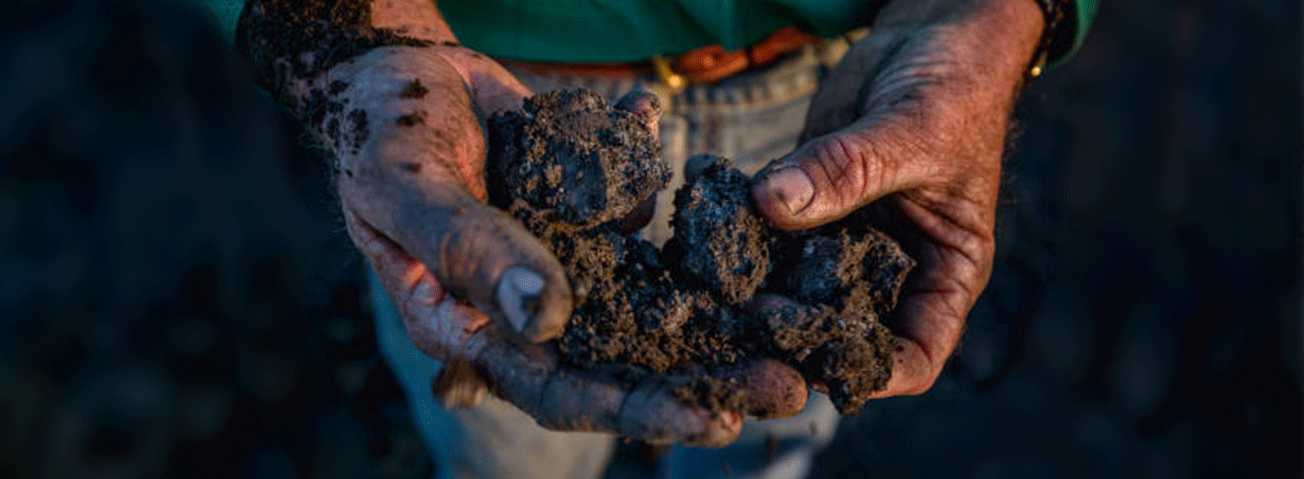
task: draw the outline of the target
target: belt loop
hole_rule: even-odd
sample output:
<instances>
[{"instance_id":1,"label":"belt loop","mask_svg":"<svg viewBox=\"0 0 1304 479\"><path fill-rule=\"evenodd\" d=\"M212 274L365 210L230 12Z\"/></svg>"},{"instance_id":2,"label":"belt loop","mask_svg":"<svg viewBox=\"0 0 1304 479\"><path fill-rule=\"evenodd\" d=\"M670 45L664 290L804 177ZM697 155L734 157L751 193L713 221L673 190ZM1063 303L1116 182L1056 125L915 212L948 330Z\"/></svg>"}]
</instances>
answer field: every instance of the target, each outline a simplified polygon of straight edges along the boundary
<instances>
[{"instance_id":1,"label":"belt loop","mask_svg":"<svg viewBox=\"0 0 1304 479\"><path fill-rule=\"evenodd\" d=\"M845 55L855 44L868 35L869 31L869 27L864 27L850 31L834 39L827 39L819 43L819 47L817 53L821 63L826 69L831 69L835 67Z\"/></svg>"},{"instance_id":2,"label":"belt loop","mask_svg":"<svg viewBox=\"0 0 1304 479\"><path fill-rule=\"evenodd\" d=\"M843 36L849 44L854 44L868 36L871 30L869 27L862 27L850 31L844 34Z\"/></svg>"}]
</instances>

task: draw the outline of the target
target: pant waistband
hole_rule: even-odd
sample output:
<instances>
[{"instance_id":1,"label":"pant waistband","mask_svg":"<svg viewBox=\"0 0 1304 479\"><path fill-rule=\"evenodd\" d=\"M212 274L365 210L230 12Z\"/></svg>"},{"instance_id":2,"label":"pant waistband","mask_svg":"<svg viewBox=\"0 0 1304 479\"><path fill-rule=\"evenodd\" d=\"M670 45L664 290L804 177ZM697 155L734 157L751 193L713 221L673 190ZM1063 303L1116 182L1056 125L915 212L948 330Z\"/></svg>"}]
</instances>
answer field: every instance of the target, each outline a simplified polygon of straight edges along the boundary
<instances>
[{"instance_id":1,"label":"pant waistband","mask_svg":"<svg viewBox=\"0 0 1304 479\"><path fill-rule=\"evenodd\" d=\"M690 85L711 84L745 71L766 66L788 53L794 52L805 46L821 42L820 38L803 32L795 27L790 26L775 31L749 47L734 51L726 51L722 45L709 45L671 56L657 56L644 61L625 63L591 63L587 64L530 62L506 60L498 60L510 68L548 74L626 79L651 75L655 75L672 90L679 91Z\"/></svg>"}]
</instances>

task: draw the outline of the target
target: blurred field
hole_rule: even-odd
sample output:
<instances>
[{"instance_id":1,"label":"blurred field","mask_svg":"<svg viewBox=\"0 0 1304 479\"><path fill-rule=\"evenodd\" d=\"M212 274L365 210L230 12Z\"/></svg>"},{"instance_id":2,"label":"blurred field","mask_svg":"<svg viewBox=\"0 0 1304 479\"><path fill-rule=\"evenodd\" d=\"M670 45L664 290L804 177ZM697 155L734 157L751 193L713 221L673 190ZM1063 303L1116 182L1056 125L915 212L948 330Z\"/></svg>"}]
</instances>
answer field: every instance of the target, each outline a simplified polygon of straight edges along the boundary
<instances>
[{"instance_id":1,"label":"blurred field","mask_svg":"<svg viewBox=\"0 0 1304 479\"><path fill-rule=\"evenodd\" d=\"M11 1L0 13L0 477L426 477L431 469L395 384L375 351L368 306L359 293L362 267L336 219L327 171L294 124L249 83L206 18L171 2L136 0ZM817 460L816 477L1301 477L1301 465L1301 186L1301 13L1298 1L1157 1L1105 1L1087 45L1074 60L1033 83L1018 111L1024 129L1009 160L1007 194L1001 211L996 272L973 315L963 347L933 391L923 396L877 401L860 416L845 419L833 446ZM631 448L620 455L624 471L639 471Z\"/></svg>"}]
</instances>

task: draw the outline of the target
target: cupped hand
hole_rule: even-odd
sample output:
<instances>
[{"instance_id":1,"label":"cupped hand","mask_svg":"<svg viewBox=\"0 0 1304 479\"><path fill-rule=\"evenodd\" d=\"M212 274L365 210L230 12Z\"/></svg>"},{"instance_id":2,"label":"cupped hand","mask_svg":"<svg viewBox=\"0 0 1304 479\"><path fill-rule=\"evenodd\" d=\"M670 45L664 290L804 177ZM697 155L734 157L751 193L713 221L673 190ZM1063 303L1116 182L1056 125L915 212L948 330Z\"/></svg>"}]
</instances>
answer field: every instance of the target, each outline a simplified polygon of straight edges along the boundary
<instances>
[{"instance_id":1,"label":"cupped hand","mask_svg":"<svg viewBox=\"0 0 1304 479\"><path fill-rule=\"evenodd\" d=\"M877 396L920 394L931 387L961 336L967 314L989 279L994 251L993 231L1002 157L1011 110L1042 29L1041 12L1032 0L956 0L912 1L893 0L879 14L869 36L854 45L821 86L811 104L801 146L757 175L752 192L758 206L776 227L791 230L809 228L834 221L872 203L887 229L920 264L908 279L891 325L898 341L891 381Z\"/></svg>"},{"instance_id":2,"label":"cupped hand","mask_svg":"<svg viewBox=\"0 0 1304 479\"><path fill-rule=\"evenodd\" d=\"M676 391L690 379L668 375L649 375L634 381L562 366L554 344L546 341L559 335L571 313L572 297L566 274L552 254L514 219L485 203L484 159L485 155L484 121L491 113L519 107L529 91L492 60L459 46L422 49L380 49L332 71L324 82L347 81L349 103L365 108L375 125L357 156L342 155L339 193L348 232L368 260L405 321L410 340L428 356L457 365L462 375L470 370L472 378L447 378L474 389L479 383L532 416L544 427L560 430L610 432L654 442L721 445L738 436L743 415L752 412L780 415L796 414L805 403L803 383L794 370L770 361L756 361L728 371L717 371L717 376L738 379L751 401L747 411L711 411L683 401ZM642 118L655 134L659 110L654 95L634 92L616 105ZM437 390L461 390L463 397L476 398L476 393L445 385Z\"/></svg>"}]
</instances>

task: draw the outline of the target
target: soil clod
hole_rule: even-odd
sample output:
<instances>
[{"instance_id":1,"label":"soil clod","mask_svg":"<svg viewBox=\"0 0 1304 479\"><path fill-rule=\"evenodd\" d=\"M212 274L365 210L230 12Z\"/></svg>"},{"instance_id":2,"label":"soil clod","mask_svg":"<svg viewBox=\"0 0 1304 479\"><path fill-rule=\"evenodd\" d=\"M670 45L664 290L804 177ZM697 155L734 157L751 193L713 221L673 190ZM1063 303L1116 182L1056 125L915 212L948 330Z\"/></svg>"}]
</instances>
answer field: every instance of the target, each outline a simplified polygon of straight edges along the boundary
<instances>
[{"instance_id":1,"label":"soil clod","mask_svg":"<svg viewBox=\"0 0 1304 479\"><path fill-rule=\"evenodd\" d=\"M731 167L730 162L722 157L692 158L689 163L707 163L692 181L676 192L674 204L676 208L671 223L675 233L664 249L667 262L698 287L715 292L730 305L740 304L750 299L764 280L770 268L769 227L750 205L750 181L746 176Z\"/></svg>"},{"instance_id":2,"label":"soil clod","mask_svg":"<svg viewBox=\"0 0 1304 479\"><path fill-rule=\"evenodd\" d=\"M669 182L670 168L660 160L658 140L641 117L611 106L593 92L578 90L539 94L526 100L524 111L495 115L488 123L490 150L487 167L491 201L517 218L555 253L569 274L577 295L575 312L558 344L564 362L574 367L597 369L628 368L628 376L667 371L692 378L676 391L681 399L711 410L736 410L765 414L744 395L746 378L722 380L705 373L768 357L796 369L806 381L824 384L841 413L857 413L871 394L884 388L891 374L892 334L880 320L891 314L904 279L914 265L893 240L871 228L860 214L807 232L784 232L772 229L751 203L750 179L732 167L726 158L695 156L691 180L675 193L674 235L663 251L634 235L622 233L622 220Z\"/></svg>"},{"instance_id":3,"label":"soil clod","mask_svg":"<svg viewBox=\"0 0 1304 479\"><path fill-rule=\"evenodd\" d=\"M504 181L506 198L522 199L528 207L552 220L582 227L591 227L627 216L643 200L665 187L671 176L670 170L660 159L659 143L648 126L632 113L611 108L596 93L580 90L537 95L526 100L523 113L511 112L495 116L489 123L491 156L513 160L497 162L498 169L492 173Z\"/></svg>"}]
</instances>

